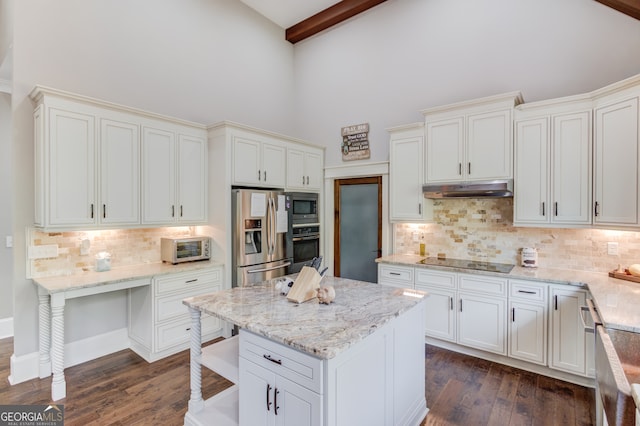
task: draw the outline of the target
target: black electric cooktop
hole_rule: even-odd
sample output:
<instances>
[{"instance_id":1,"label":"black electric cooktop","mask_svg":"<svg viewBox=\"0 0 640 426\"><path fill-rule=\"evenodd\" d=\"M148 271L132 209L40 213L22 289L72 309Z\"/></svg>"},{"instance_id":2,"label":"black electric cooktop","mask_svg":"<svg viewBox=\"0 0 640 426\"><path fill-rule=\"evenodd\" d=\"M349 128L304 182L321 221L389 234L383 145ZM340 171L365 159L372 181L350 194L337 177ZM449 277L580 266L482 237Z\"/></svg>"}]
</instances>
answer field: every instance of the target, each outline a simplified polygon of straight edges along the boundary
<instances>
[{"instance_id":1,"label":"black electric cooktop","mask_svg":"<svg viewBox=\"0 0 640 426\"><path fill-rule=\"evenodd\" d=\"M429 257L417 262L420 264L426 265L447 267L465 269L495 272L508 274L513 269L514 265L510 264L496 263L470 260L433 258Z\"/></svg>"}]
</instances>

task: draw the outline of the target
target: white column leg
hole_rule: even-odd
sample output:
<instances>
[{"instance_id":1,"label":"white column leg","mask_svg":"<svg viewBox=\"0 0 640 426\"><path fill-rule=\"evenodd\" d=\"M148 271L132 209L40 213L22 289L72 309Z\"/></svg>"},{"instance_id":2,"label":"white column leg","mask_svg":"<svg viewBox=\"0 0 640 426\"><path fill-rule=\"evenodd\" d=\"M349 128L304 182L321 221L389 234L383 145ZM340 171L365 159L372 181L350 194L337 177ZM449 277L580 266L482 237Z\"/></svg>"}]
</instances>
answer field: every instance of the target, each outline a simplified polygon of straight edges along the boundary
<instances>
[{"instance_id":1,"label":"white column leg","mask_svg":"<svg viewBox=\"0 0 640 426\"><path fill-rule=\"evenodd\" d=\"M204 407L204 402L202 397L201 384L201 325L201 311L190 307L189 310L191 317L190 362L190 384L191 390L190 399L188 405L188 411L192 413L199 413Z\"/></svg>"},{"instance_id":2,"label":"white column leg","mask_svg":"<svg viewBox=\"0 0 640 426\"><path fill-rule=\"evenodd\" d=\"M39 377L43 378L51 376L51 360L50 356L51 344L51 319L50 296L46 291L39 287L38 289L39 305L38 309L39 315Z\"/></svg>"},{"instance_id":3,"label":"white column leg","mask_svg":"<svg viewBox=\"0 0 640 426\"><path fill-rule=\"evenodd\" d=\"M64 311L65 299L63 293L51 294L52 328L52 345L51 356L53 376L52 383L52 400L55 401L66 397L66 384L64 376Z\"/></svg>"}]
</instances>

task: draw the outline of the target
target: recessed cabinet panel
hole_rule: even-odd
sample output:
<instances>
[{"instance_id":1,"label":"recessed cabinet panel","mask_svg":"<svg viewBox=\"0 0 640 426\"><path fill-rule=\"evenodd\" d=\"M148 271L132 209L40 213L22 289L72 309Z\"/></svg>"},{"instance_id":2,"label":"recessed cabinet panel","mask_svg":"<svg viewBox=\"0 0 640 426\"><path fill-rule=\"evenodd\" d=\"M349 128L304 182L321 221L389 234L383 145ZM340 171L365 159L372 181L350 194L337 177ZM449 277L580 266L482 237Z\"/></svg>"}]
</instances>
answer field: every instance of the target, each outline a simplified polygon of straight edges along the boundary
<instances>
[{"instance_id":1,"label":"recessed cabinet panel","mask_svg":"<svg viewBox=\"0 0 640 426\"><path fill-rule=\"evenodd\" d=\"M207 167L206 169L207 149L207 143L205 139L191 136L179 135L178 140L178 211L177 213L178 221L182 223L200 223L206 221Z\"/></svg>"},{"instance_id":2,"label":"recessed cabinet panel","mask_svg":"<svg viewBox=\"0 0 640 426\"><path fill-rule=\"evenodd\" d=\"M638 134L640 121L638 107L638 96L595 109L595 147L594 151L595 159L594 194L595 210L594 223L598 225L631 226L637 226L639 222L639 214L638 209L639 195L638 168L640 164L639 149L640 135Z\"/></svg>"},{"instance_id":3,"label":"recessed cabinet panel","mask_svg":"<svg viewBox=\"0 0 640 426\"><path fill-rule=\"evenodd\" d=\"M139 127L135 124L103 119L100 122L100 180L101 184L99 214L101 223L112 224L134 225L140 223L140 187L139 183L140 167L140 148Z\"/></svg>"},{"instance_id":4,"label":"recessed cabinet panel","mask_svg":"<svg viewBox=\"0 0 640 426\"><path fill-rule=\"evenodd\" d=\"M458 303L459 314L458 321L458 342L461 344L496 353L503 355L507 354L505 329L506 311L506 306L505 299L460 293Z\"/></svg>"},{"instance_id":5,"label":"recessed cabinet panel","mask_svg":"<svg viewBox=\"0 0 640 426\"><path fill-rule=\"evenodd\" d=\"M549 162L549 133L548 117L516 122L515 163L514 198L514 223L522 223L543 224L549 221L550 208L548 196Z\"/></svg>"},{"instance_id":6,"label":"recessed cabinet panel","mask_svg":"<svg viewBox=\"0 0 640 426\"><path fill-rule=\"evenodd\" d=\"M49 174L48 178L49 208L49 225L54 226L75 225L91 225L97 223L95 156L96 135L95 130L95 116L50 108L49 112Z\"/></svg>"},{"instance_id":7,"label":"recessed cabinet panel","mask_svg":"<svg viewBox=\"0 0 640 426\"><path fill-rule=\"evenodd\" d=\"M269 187L284 188L286 177L286 150L284 146L274 144L264 143L262 146L262 164L261 168L262 172L262 184Z\"/></svg>"},{"instance_id":8,"label":"recessed cabinet panel","mask_svg":"<svg viewBox=\"0 0 640 426\"><path fill-rule=\"evenodd\" d=\"M463 179L463 165L464 159L463 155L464 135L464 117L432 122L427 121L426 126L426 170L427 182L450 181L455 181Z\"/></svg>"},{"instance_id":9,"label":"recessed cabinet panel","mask_svg":"<svg viewBox=\"0 0 640 426\"><path fill-rule=\"evenodd\" d=\"M546 328L547 324L545 307L542 305L529 304L521 302L512 302L510 306L509 332L509 356L542 365L546 365Z\"/></svg>"},{"instance_id":10,"label":"recessed cabinet panel","mask_svg":"<svg viewBox=\"0 0 640 426\"><path fill-rule=\"evenodd\" d=\"M466 167L467 180L482 180L508 178L512 176L512 166L511 110L470 115L467 119L467 161L462 167Z\"/></svg>"},{"instance_id":11,"label":"recessed cabinet panel","mask_svg":"<svg viewBox=\"0 0 640 426\"><path fill-rule=\"evenodd\" d=\"M591 171L592 167L591 156L590 112L586 111L574 114L558 115L553 118L552 159L552 186L553 202L551 214L553 222L577 224L591 224Z\"/></svg>"},{"instance_id":12,"label":"recessed cabinet panel","mask_svg":"<svg viewBox=\"0 0 640 426\"><path fill-rule=\"evenodd\" d=\"M582 375L586 374L585 333L580 316L580 308L586 304L586 291L563 288L559 287L551 287L550 314L551 350L549 367Z\"/></svg>"},{"instance_id":13,"label":"recessed cabinet panel","mask_svg":"<svg viewBox=\"0 0 640 426\"><path fill-rule=\"evenodd\" d=\"M163 224L175 222L176 208L175 201L176 197L175 180L175 134L168 131L146 127L143 130L142 142L143 170L142 176L144 193L143 202L143 222L147 224Z\"/></svg>"},{"instance_id":14,"label":"recessed cabinet panel","mask_svg":"<svg viewBox=\"0 0 640 426\"><path fill-rule=\"evenodd\" d=\"M422 194L422 186L424 179L423 138L419 137L396 139L392 138L390 145L390 194L391 198L390 207L390 219L396 221L420 221L424 219L423 205L425 200Z\"/></svg>"}]
</instances>

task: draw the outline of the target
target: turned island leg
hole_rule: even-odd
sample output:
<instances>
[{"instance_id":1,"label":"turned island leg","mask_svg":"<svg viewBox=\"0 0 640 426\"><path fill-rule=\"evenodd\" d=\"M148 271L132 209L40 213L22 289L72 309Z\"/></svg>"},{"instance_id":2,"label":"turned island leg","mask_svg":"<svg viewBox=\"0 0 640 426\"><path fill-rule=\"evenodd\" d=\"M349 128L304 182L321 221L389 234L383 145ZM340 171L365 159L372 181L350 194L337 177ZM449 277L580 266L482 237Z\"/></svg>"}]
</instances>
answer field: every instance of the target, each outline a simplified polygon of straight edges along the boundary
<instances>
[{"instance_id":1,"label":"turned island leg","mask_svg":"<svg viewBox=\"0 0 640 426\"><path fill-rule=\"evenodd\" d=\"M202 396L201 383L202 379L201 372L202 371L201 362L202 353L201 346L201 311L189 307L189 311L191 316L190 347L190 386L191 390L190 399L188 405L188 411L192 413L199 413L204 407L204 402Z\"/></svg>"},{"instance_id":2,"label":"turned island leg","mask_svg":"<svg viewBox=\"0 0 640 426\"><path fill-rule=\"evenodd\" d=\"M51 376L51 360L50 356L51 346L51 319L50 296L46 291L39 287L38 290L39 304L38 308L39 318L39 377L43 378Z\"/></svg>"},{"instance_id":3,"label":"turned island leg","mask_svg":"<svg viewBox=\"0 0 640 426\"><path fill-rule=\"evenodd\" d=\"M51 294L51 311L52 335L51 342L52 346L51 353L51 359L53 375L51 391L52 393L52 400L55 401L66 397L66 383L64 373L64 313L65 299L63 293Z\"/></svg>"}]
</instances>

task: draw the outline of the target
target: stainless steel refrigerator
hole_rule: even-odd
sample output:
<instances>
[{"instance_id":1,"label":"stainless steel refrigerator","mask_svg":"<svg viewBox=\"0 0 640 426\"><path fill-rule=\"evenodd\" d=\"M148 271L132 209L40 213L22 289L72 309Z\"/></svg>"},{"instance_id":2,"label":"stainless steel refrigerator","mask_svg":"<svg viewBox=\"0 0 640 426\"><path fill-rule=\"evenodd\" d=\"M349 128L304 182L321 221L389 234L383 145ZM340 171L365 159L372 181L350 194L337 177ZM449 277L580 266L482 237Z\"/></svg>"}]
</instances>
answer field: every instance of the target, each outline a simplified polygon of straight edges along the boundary
<instances>
[{"instance_id":1,"label":"stainless steel refrigerator","mask_svg":"<svg viewBox=\"0 0 640 426\"><path fill-rule=\"evenodd\" d=\"M289 212L291 205L290 197L283 192L246 189L232 189L232 212L233 224L232 253L233 283L234 287L251 285L265 280L279 277L287 274L292 263L293 251L291 239L292 235L292 228Z\"/></svg>"}]
</instances>

